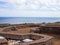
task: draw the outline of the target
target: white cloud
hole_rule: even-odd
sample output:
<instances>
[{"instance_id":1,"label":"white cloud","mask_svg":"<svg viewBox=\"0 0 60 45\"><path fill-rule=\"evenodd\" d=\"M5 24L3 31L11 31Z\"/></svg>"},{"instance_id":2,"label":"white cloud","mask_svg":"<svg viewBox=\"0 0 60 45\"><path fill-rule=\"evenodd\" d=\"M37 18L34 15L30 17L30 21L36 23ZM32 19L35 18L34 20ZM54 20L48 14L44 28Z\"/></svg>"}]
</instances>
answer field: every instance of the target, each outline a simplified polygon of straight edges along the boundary
<instances>
[{"instance_id":1,"label":"white cloud","mask_svg":"<svg viewBox=\"0 0 60 45\"><path fill-rule=\"evenodd\" d=\"M42 8L43 9L43 8L45 9L44 7L46 7L49 10L51 9L51 10L58 10L58 8L60 9L60 0L0 0L0 1L5 1L5 2L8 2L10 5L13 5L11 7L13 6L15 9L32 9L33 11L34 9L37 10L37 9L41 9ZM57 7L59 7L57 8ZM8 6L9 6L9 5Z\"/></svg>"},{"instance_id":2,"label":"white cloud","mask_svg":"<svg viewBox=\"0 0 60 45\"><path fill-rule=\"evenodd\" d=\"M0 16L4 16L5 14L5 17L12 17L10 16L15 17L60 17L59 13L60 15L60 12L47 12L43 11L45 12L37 11L16 11L18 10L14 11L15 10L11 11L6 11L0 12Z\"/></svg>"},{"instance_id":3,"label":"white cloud","mask_svg":"<svg viewBox=\"0 0 60 45\"><path fill-rule=\"evenodd\" d=\"M50 17L51 15L51 17L55 16L59 17L58 16L56 16L60 14L59 12L52 12L55 11L60 11L60 0L0 0L1 1L6 2L8 3L4 5L0 5L1 8L2 7L6 7L1 9L0 7L0 10L0 16L5 16L3 15L10 16L14 16L12 15L19 16L29 16L27 17L32 16L34 17L35 16L41 17L41 16L45 17L46 16ZM45 12L47 11L53 11L51 12ZM8 9L9 9L9 10L8 11ZM27 12L27 10L28 10L28 11Z\"/></svg>"},{"instance_id":4,"label":"white cloud","mask_svg":"<svg viewBox=\"0 0 60 45\"><path fill-rule=\"evenodd\" d=\"M45 6L48 10L48 8L52 10L56 10L59 9L55 7L59 7L60 9L59 5L60 6L58 2L60 2L59 0L16 0L19 1L15 3L19 4L21 4L17 6L16 4L16 6L20 8L21 9L20 7L22 7L23 10L24 8L25 7L31 9L37 9L35 10L42 8L46 9L44 8ZM23 8L22 6L23 4ZM42 7L42 5L43 5L43 6Z\"/></svg>"}]
</instances>

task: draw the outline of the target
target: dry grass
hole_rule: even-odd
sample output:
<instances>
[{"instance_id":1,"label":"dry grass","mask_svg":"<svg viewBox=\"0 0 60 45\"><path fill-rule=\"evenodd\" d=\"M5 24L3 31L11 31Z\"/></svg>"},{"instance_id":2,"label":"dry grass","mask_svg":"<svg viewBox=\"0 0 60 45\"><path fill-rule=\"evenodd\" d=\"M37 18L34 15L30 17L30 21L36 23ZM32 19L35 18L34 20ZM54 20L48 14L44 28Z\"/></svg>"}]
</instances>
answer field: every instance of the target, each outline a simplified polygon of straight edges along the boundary
<instances>
[{"instance_id":1,"label":"dry grass","mask_svg":"<svg viewBox=\"0 0 60 45\"><path fill-rule=\"evenodd\" d=\"M22 28L15 31L8 31L6 32L13 33L30 33L31 28L36 28L34 27L25 27L27 28Z\"/></svg>"}]
</instances>

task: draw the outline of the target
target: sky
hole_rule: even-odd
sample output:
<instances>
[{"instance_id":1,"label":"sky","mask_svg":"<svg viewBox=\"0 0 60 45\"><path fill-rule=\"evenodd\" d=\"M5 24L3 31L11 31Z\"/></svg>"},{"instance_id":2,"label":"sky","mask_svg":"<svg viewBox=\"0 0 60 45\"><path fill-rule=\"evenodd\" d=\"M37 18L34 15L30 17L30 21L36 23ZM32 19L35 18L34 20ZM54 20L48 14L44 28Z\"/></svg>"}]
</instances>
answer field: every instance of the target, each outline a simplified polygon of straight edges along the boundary
<instances>
[{"instance_id":1,"label":"sky","mask_svg":"<svg viewBox=\"0 0 60 45\"><path fill-rule=\"evenodd\" d=\"M60 0L0 0L0 17L60 17Z\"/></svg>"}]
</instances>

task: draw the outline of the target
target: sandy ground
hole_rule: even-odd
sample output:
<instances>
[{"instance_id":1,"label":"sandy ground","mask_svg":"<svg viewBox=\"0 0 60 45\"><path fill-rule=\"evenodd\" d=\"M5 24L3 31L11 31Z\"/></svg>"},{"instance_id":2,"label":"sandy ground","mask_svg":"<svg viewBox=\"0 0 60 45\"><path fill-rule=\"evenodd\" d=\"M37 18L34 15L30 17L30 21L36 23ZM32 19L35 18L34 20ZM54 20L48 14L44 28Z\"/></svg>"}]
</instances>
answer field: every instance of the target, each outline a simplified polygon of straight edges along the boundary
<instances>
[{"instance_id":1,"label":"sandy ground","mask_svg":"<svg viewBox=\"0 0 60 45\"><path fill-rule=\"evenodd\" d=\"M60 45L60 40L56 41L55 40L54 45Z\"/></svg>"},{"instance_id":2,"label":"sandy ground","mask_svg":"<svg viewBox=\"0 0 60 45\"><path fill-rule=\"evenodd\" d=\"M60 45L60 35L54 35L56 36L52 35L55 37L54 45Z\"/></svg>"},{"instance_id":3,"label":"sandy ground","mask_svg":"<svg viewBox=\"0 0 60 45\"><path fill-rule=\"evenodd\" d=\"M54 38L54 45L60 45L60 35L58 34L45 34L48 35L55 37Z\"/></svg>"}]
</instances>

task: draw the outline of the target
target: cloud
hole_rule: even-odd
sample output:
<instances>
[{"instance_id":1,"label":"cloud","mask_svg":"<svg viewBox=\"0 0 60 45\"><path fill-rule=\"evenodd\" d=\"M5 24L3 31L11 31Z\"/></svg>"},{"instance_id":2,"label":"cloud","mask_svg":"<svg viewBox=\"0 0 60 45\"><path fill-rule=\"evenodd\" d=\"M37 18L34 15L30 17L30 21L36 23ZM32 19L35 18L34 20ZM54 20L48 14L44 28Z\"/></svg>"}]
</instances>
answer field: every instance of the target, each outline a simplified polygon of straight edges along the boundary
<instances>
[{"instance_id":1,"label":"cloud","mask_svg":"<svg viewBox=\"0 0 60 45\"><path fill-rule=\"evenodd\" d=\"M14 11L4 11L2 12L1 10L0 15L0 17L60 17L60 14L59 16L60 12L52 12L40 11L19 11L21 10L17 11L18 10Z\"/></svg>"},{"instance_id":2,"label":"cloud","mask_svg":"<svg viewBox=\"0 0 60 45\"><path fill-rule=\"evenodd\" d=\"M8 8L18 9L19 11L19 9L22 10L45 10L45 12L47 8L48 11L54 10L52 11L58 10L56 11L60 10L60 0L0 0L0 4L3 4L3 6L0 6L1 8L5 8L3 7Z\"/></svg>"},{"instance_id":3,"label":"cloud","mask_svg":"<svg viewBox=\"0 0 60 45\"><path fill-rule=\"evenodd\" d=\"M17 3L16 7L19 7L16 9L28 9L37 10L41 9L42 10L47 10L45 9L50 10L54 10L52 11L58 10L56 11L60 10L60 1L58 0L21 0L23 1L17 0L17 2L15 3Z\"/></svg>"},{"instance_id":4,"label":"cloud","mask_svg":"<svg viewBox=\"0 0 60 45\"><path fill-rule=\"evenodd\" d=\"M4 10L2 9L6 10L10 10L14 9L14 7L15 3L14 6L12 2L11 4L12 0L11 2L8 0L0 0L0 10Z\"/></svg>"},{"instance_id":5,"label":"cloud","mask_svg":"<svg viewBox=\"0 0 60 45\"><path fill-rule=\"evenodd\" d=\"M28 16L29 17L29 16L33 16L34 17L35 16L41 17L41 16L48 16L48 17L50 16L53 17L55 15L56 18L56 15L59 15L60 14L59 11L60 11L60 0L0 0L0 16L4 16L5 15L5 16L14 16L15 15L15 16ZM57 11L55 12L55 11ZM57 12L57 13L56 13ZM57 16L58 17L58 16Z\"/></svg>"}]
</instances>

